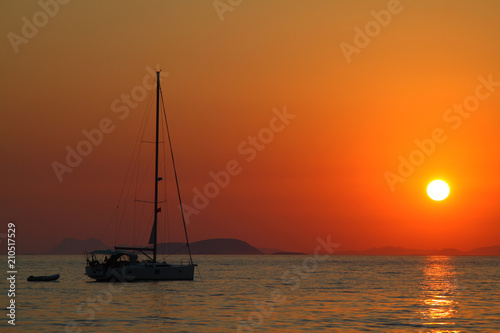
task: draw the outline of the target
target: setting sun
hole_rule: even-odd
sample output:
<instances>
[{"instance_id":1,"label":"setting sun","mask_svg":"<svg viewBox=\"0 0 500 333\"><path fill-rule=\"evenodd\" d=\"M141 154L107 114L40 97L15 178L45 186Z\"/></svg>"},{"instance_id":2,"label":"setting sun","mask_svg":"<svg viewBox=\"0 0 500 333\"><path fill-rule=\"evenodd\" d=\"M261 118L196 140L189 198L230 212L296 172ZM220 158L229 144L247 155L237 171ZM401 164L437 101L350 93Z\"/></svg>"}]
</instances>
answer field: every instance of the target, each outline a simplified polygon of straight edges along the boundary
<instances>
[{"instance_id":1,"label":"setting sun","mask_svg":"<svg viewBox=\"0 0 500 333\"><path fill-rule=\"evenodd\" d=\"M427 193L430 198L436 201L440 201L445 199L449 196L450 189L447 183L441 180L435 180L430 183L429 184L427 188Z\"/></svg>"}]
</instances>

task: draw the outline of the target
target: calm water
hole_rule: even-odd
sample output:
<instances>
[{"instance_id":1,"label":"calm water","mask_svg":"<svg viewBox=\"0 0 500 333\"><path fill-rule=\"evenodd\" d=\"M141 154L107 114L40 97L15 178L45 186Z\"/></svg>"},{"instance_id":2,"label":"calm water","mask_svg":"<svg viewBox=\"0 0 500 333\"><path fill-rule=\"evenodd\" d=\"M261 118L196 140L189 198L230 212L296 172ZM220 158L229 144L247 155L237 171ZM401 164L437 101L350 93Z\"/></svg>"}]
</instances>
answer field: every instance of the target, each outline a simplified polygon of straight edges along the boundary
<instances>
[{"instance_id":1,"label":"calm water","mask_svg":"<svg viewBox=\"0 0 500 333\"><path fill-rule=\"evenodd\" d=\"M500 257L405 257L331 256L322 261L310 256L195 256L201 277L196 273L195 281L159 282L144 282L116 284L90 282L84 274L84 256L18 256L18 265L16 331L23 332L231 332L423 332L500 332ZM51 274L61 272L60 282L27 283L26 276ZM5 331L7 324L5 315L0 330ZM2 297L7 298L4 282Z\"/></svg>"}]
</instances>

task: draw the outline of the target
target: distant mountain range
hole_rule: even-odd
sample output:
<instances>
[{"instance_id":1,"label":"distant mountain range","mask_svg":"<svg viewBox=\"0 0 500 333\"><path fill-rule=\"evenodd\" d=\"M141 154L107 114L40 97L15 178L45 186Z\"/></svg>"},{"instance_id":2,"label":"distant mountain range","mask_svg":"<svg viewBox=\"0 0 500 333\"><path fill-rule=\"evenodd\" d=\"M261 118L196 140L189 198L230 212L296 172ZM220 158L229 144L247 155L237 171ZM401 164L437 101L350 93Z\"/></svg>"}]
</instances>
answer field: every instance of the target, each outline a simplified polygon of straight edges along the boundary
<instances>
[{"instance_id":1,"label":"distant mountain range","mask_svg":"<svg viewBox=\"0 0 500 333\"><path fill-rule=\"evenodd\" d=\"M53 247L47 254L55 255L64 254L83 254L87 251L89 252L93 250L102 250L110 248L99 240L94 238L90 238L86 240L77 240L73 238L66 238L61 242Z\"/></svg>"},{"instance_id":2,"label":"distant mountain range","mask_svg":"<svg viewBox=\"0 0 500 333\"><path fill-rule=\"evenodd\" d=\"M190 243L191 253L194 254L230 254L259 255L264 253L258 249L243 241L235 239L228 239L221 238L217 239L209 239ZM67 254L81 254L95 250L109 249L111 247L94 238L90 238L86 240L78 240L71 238L67 238L58 244L47 253L52 255ZM163 243L158 244L158 254L188 254L186 243L173 242Z\"/></svg>"},{"instance_id":3,"label":"distant mountain range","mask_svg":"<svg viewBox=\"0 0 500 333\"><path fill-rule=\"evenodd\" d=\"M272 254L277 252L281 252L283 250L278 249L266 248L258 248L259 250L265 254Z\"/></svg>"},{"instance_id":4,"label":"distant mountain range","mask_svg":"<svg viewBox=\"0 0 500 333\"><path fill-rule=\"evenodd\" d=\"M297 252L286 252L279 249L261 248L256 248L244 241L236 239L224 238L210 239L194 242L190 244L191 254L206 254L245 255L280 254L305 254ZM470 251L462 251L455 249L427 250L408 249L401 247L386 246L359 251L335 251L333 255L436 255L459 256L500 256L500 246L484 247L474 249ZM100 249L109 249L111 247L94 238L90 238L86 240L78 240L71 238L67 238L55 246L47 254L82 254L86 251L90 251ZM185 243L175 242L158 244L158 254L187 254L187 248Z\"/></svg>"},{"instance_id":5,"label":"distant mountain range","mask_svg":"<svg viewBox=\"0 0 500 333\"><path fill-rule=\"evenodd\" d=\"M435 255L458 256L500 256L500 246L484 247L474 249L470 251L462 251L455 249L427 250L407 249L402 247L384 246L386 247L373 248L361 251L337 251L333 254L340 255Z\"/></svg>"},{"instance_id":6,"label":"distant mountain range","mask_svg":"<svg viewBox=\"0 0 500 333\"><path fill-rule=\"evenodd\" d=\"M253 255L264 254L264 253L246 242L236 239L228 239L221 238L217 239L209 239L190 243L191 254L226 254L237 255L235 254ZM170 243L164 243L158 244L158 252L161 254L187 254L188 252L187 247L185 243L172 242Z\"/></svg>"}]
</instances>

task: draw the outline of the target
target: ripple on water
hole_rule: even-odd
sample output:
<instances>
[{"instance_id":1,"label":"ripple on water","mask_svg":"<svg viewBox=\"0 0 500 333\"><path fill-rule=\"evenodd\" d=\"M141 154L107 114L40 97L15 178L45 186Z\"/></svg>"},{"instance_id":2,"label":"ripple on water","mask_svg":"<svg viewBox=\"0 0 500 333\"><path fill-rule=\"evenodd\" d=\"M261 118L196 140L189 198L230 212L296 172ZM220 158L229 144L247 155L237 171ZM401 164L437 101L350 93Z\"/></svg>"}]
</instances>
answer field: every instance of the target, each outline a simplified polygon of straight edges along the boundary
<instances>
[{"instance_id":1,"label":"ripple on water","mask_svg":"<svg viewBox=\"0 0 500 333\"><path fill-rule=\"evenodd\" d=\"M305 256L202 256L199 267L204 279L191 282L126 283L111 290L108 283L92 283L83 275L84 259L80 256L20 256L21 275L45 275L47 267L62 274L59 283L30 283L19 279L17 294L17 319L24 332L55 331L65 332L66 326L81 328L83 332L219 332L242 331L281 332L311 331L350 332L372 331L389 332L495 332L500 325L500 308L499 293L500 259L496 257L380 257L332 256L328 261L320 262L314 272L306 272L291 283L283 283L283 274L301 266Z\"/></svg>"}]
</instances>

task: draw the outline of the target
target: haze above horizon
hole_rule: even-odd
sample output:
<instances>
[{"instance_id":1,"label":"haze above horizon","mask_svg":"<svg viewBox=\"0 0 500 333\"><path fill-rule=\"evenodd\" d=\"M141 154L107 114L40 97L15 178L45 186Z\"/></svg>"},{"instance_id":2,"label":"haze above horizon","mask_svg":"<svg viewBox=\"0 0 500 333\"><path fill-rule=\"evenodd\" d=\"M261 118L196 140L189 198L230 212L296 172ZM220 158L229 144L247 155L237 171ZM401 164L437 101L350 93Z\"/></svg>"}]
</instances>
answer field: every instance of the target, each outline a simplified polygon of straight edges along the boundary
<instances>
[{"instance_id":1,"label":"haze above horizon","mask_svg":"<svg viewBox=\"0 0 500 333\"><path fill-rule=\"evenodd\" d=\"M358 250L391 245L414 249L454 248L463 251L499 245L500 219L497 199L500 193L498 125L500 121L499 2L411 1L305 1L242 2L228 10L214 7L213 3L108 1L104 2L8 2L1 13L2 51L0 152L2 156L0 220L16 222L19 252L43 253L65 238L98 238L107 244L145 244L151 225L149 216L118 229L110 221L118 201L140 124L154 86L153 72L159 67L183 199L187 207L190 239L229 238L243 239L256 247L276 247L285 251L308 252L328 236L342 248ZM449 196L439 202L428 198L427 185L437 178L449 184ZM180 228L160 229L161 243L177 239ZM178 218L177 204L169 202L161 211L175 223Z\"/></svg>"}]
</instances>

